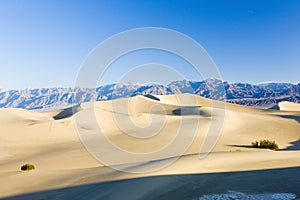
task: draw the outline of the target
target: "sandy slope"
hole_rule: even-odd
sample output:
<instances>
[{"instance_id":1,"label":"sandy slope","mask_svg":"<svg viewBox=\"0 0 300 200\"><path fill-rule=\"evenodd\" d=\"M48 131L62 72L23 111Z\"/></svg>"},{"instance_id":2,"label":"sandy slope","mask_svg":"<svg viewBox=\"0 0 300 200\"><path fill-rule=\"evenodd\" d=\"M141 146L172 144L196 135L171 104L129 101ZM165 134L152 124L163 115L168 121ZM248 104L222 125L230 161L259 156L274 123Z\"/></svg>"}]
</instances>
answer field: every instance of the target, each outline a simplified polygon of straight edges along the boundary
<instances>
[{"instance_id":1,"label":"sandy slope","mask_svg":"<svg viewBox=\"0 0 300 200\"><path fill-rule=\"evenodd\" d=\"M182 174L194 174L228 172L283 168L300 166L300 153L299 149L300 127L299 120L300 116L299 105L284 103L279 104L282 111L263 110L236 105L219 103L197 96L185 94L187 95L180 95L157 96L160 101L140 96L117 100L82 104L73 116L69 117L72 113L72 109L65 111L62 116L68 117L56 121L52 117L59 114L58 112L46 113L39 113L18 109L0 109L0 198L32 192L102 182L152 176ZM109 162L116 167L137 172L151 172L138 174L119 172L106 166L94 158L85 148L79 137L86 137L86 142L98 142L94 152L109 158ZM249 148L250 143L254 140L266 138L276 140L283 151L275 151ZM105 145L104 140L98 137L99 129L113 143L125 151L144 154L136 157L125 157L121 154L115 153ZM203 159L199 159L199 152L206 154L211 148L202 144L206 139L214 137L218 139L210 154ZM36 165L37 170L29 172L20 172L20 166L25 163L32 163ZM162 170L150 171L158 166L165 166L173 157L184 154L181 158ZM212 127L224 120L220 134L216 135ZM168 191L168 185L163 188L154 187L153 192L163 193ZM190 146L181 153L180 146L186 142L191 142ZM115 195L114 189L105 196ZM155 152L166 147L165 151ZM212 106L218 107L213 110ZM87 193L85 198L90 197Z\"/></svg>"},{"instance_id":2,"label":"sandy slope","mask_svg":"<svg viewBox=\"0 0 300 200\"><path fill-rule=\"evenodd\" d=\"M300 104L289 102L280 102L279 105L280 110L291 111L300 111Z\"/></svg>"}]
</instances>

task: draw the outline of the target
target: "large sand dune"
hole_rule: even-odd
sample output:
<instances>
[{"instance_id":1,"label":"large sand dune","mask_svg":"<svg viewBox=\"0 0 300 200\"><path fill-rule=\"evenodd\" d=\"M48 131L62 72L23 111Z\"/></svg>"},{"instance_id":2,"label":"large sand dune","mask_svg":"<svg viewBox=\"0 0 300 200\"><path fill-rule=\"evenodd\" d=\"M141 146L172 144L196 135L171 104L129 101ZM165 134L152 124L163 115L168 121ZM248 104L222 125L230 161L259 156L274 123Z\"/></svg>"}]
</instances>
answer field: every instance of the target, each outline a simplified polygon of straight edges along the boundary
<instances>
[{"instance_id":1,"label":"large sand dune","mask_svg":"<svg viewBox=\"0 0 300 200\"><path fill-rule=\"evenodd\" d=\"M0 109L0 198L33 199L39 198L56 199L66 198L81 199L114 199L123 197L123 199L169 199L182 199L180 197L194 198L199 195L228 190L246 190L248 183L248 192L262 192L263 188L269 192L292 192L300 197L300 192L295 188L300 188L299 176L300 158L300 126L299 122L300 116L299 105L285 103L279 104L280 110L264 110L230 104L225 104L189 94L149 97L140 96L109 101L85 103L79 106L51 113L40 113L18 109ZM275 140L279 145L281 151L273 151L265 149L254 149L250 147L251 141L260 139L268 139ZM111 151L102 139L98 137L99 130L116 146L124 151L139 154L135 157L125 157L121 154ZM36 170L28 172L20 172L20 166L26 163L32 163L36 166ZM110 159L108 163L97 160L88 150ZM271 181L281 181L285 182L275 186L266 182L258 176L267 178ZM237 185L231 177L242 178L245 183ZM220 134L215 133L212 127L220 124ZM181 150L181 144L190 142L189 148ZM117 171L114 167L126 171L147 173L129 173ZM85 149L94 145L95 140L98 145L96 149ZM199 159L199 151L204 155L208 154L205 158ZM168 167L153 171L160 165ZM169 147L165 151L156 152L165 147ZM219 182L224 180L223 190ZM230 177L224 179L225 174ZM260 183L259 187L253 186ZM113 168L106 166L110 164ZM211 189L217 185L215 190Z\"/></svg>"}]
</instances>

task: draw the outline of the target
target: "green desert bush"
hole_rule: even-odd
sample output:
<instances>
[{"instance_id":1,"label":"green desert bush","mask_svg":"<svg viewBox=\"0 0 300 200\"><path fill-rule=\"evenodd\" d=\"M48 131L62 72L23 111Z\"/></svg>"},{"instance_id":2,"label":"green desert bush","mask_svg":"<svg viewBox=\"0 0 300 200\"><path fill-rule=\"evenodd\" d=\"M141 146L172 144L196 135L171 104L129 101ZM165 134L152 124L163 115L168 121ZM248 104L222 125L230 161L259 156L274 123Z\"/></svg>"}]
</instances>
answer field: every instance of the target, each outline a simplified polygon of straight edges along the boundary
<instances>
[{"instance_id":1,"label":"green desert bush","mask_svg":"<svg viewBox=\"0 0 300 200\"><path fill-rule=\"evenodd\" d=\"M34 170L35 168L35 166L31 164L25 164L21 166L21 170L24 171Z\"/></svg>"},{"instance_id":2,"label":"green desert bush","mask_svg":"<svg viewBox=\"0 0 300 200\"><path fill-rule=\"evenodd\" d=\"M252 142L251 145L252 147L257 148L262 148L274 150L278 150L279 149L278 144L274 141L272 141L267 139L263 139L259 141L256 141L258 140Z\"/></svg>"}]
</instances>

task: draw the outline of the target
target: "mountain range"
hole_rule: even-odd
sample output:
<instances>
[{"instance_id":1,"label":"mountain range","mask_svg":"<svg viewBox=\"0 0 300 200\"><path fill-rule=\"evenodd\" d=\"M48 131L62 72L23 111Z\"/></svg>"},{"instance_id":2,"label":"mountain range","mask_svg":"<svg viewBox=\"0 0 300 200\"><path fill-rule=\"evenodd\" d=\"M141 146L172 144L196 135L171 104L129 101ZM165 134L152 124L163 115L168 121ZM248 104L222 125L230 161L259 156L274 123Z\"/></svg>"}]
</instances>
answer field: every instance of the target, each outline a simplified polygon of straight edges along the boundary
<instances>
[{"instance_id":1,"label":"mountain range","mask_svg":"<svg viewBox=\"0 0 300 200\"><path fill-rule=\"evenodd\" d=\"M6 108L8 107L17 108L49 110L65 108L73 105L77 105L84 102L95 101L108 100L139 95L145 95L149 94L158 95L176 94L183 93L190 93L199 95L208 98L216 100L220 100L242 105L252 106L265 108L269 108L275 106L282 101L287 101L300 103L300 84L282 83L268 83L260 84L238 83L232 83L215 79L208 79L203 81L190 81L184 80L171 82L167 85L153 84L108 84L93 89L87 88L80 88L76 87L72 88L44 88L36 89L14 90L0 90L0 108Z\"/></svg>"}]
</instances>

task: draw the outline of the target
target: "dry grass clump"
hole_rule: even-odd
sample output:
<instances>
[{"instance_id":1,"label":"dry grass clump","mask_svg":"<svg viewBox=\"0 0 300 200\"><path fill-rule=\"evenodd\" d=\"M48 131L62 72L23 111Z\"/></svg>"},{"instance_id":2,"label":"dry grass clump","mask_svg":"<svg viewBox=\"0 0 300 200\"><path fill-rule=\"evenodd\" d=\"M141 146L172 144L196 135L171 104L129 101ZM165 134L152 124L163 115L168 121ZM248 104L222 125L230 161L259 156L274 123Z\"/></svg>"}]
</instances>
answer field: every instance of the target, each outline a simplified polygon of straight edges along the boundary
<instances>
[{"instance_id":1,"label":"dry grass clump","mask_svg":"<svg viewBox=\"0 0 300 200\"><path fill-rule=\"evenodd\" d=\"M34 170L35 168L35 166L31 164L25 164L21 166L21 170L24 171Z\"/></svg>"},{"instance_id":2,"label":"dry grass clump","mask_svg":"<svg viewBox=\"0 0 300 200\"><path fill-rule=\"evenodd\" d=\"M278 150L279 148L278 144L274 141L272 141L267 139L263 139L258 141L257 140L252 142L251 145L252 147L257 148L262 148L274 150Z\"/></svg>"}]
</instances>

